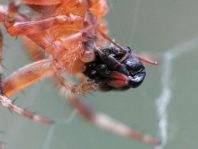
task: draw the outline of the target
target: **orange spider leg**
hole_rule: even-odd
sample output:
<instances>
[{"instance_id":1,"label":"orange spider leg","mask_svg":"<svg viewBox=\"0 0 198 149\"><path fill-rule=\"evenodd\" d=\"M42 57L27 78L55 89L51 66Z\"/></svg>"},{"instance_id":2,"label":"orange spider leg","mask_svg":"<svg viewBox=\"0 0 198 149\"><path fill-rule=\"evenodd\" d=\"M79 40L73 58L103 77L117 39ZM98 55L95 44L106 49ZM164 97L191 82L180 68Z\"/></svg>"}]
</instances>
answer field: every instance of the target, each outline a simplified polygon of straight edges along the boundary
<instances>
[{"instance_id":1,"label":"orange spider leg","mask_svg":"<svg viewBox=\"0 0 198 149\"><path fill-rule=\"evenodd\" d=\"M45 77L49 76L49 75L54 73L55 69L52 67L51 62L50 60L46 59L33 63L28 65L19 70L8 77L3 83L2 88L3 86L4 95L7 95L4 96L0 95L0 103L5 107L17 113L22 116L37 122L40 122L45 124L49 124L53 123L53 120L51 120L48 118L37 115L27 111L13 104L11 100L8 98L5 96L11 96L13 94L28 86L42 78ZM75 86L74 86L67 82L64 82L64 86L67 86L68 89L73 91L77 93L86 91L84 90L88 88L82 88ZM63 79L60 77L59 77L59 78Z\"/></svg>"},{"instance_id":2,"label":"orange spider leg","mask_svg":"<svg viewBox=\"0 0 198 149\"><path fill-rule=\"evenodd\" d=\"M0 7L0 14L3 16L7 30L11 35L25 35L33 41L39 46L47 51L48 53L53 55L55 47L57 47L60 45L52 45L52 41L46 37L44 42L44 39L43 41L45 34L46 33L42 32L53 26L60 25L64 25L65 29L66 28L68 24L68 29L70 28L69 26L74 23L77 24L83 23L82 22L82 17L75 15L69 14L71 15L65 16L67 15L59 15L46 18L44 18L32 21L28 18L25 16L18 13L16 13L17 9L17 5L13 2L11 2L8 7L6 13L6 8L2 7Z\"/></svg>"},{"instance_id":3,"label":"orange spider leg","mask_svg":"<svg viewBox=\"0 0 198 149\"><path fill-rule=\"evenodd\" d=\"M15 35L25 35L38 33L47 29L53 26L64 24L65 25L73 24L73 23L77 24L80 22L82 22L82 17L79 17L81 16L71 14L67 16L65 15L58 15L40 19L34 20L29 20L17 22L15 22L15 14L16 16L19 3L18 5L16 2L12 1L9 4L8 8L8 12L7 16L5 20L5 25L9 33L14 36ZM26 18L24 17L24 19L28 19ZM42 4L42 1L41 2Z\"/></svg>"},{"instance_id":4,"label":"orange spider leg","mask_svg":"<svg viewBox=\"0 0 198 149\"><path fill-rule=\"evenodd\" d=\"M32 41L38 46L47 52L48 54L53 55L54 59L56 57L61 57L65 54L66 50L68 53L68 49L66 48L71 48L70 45L73 45L73 42L78 43L76 42L80 42L82 38L81 37L82 33L76 33L76 34L69 36L68 36L65 38L64 36L59 38L59 40L55 40L47 37L43 38L43 37L36 34L27 35L26 37L30 39ZM78 51L80 52L76 52L76 53L80 53L81 50ZM72 50L75 51L77 50Z\"/></svg>"},{"instance_id":5,"label":"orange spider leg","mask_svg":"<svg viewBox=\"0 0 198 149\"><path fill-rule=\"evenodd\" d=\"M97 85L92 81L85 79L87 78L79 74L77 78L79 80L80 84L81 85L74 85L66 81L65 80L63 77L56 73L54 73L53 78L53 82L54 80L56 84L59 83L60 83L64 86L69 90L76 93L86 93L93 90L97 88ZM33 60L37 60L37 61L45 58L44 54L43 53L39 48L37 45L27 38L24 38L25 42L25 45L28 51L28 52L33 59Z\"/></svg>"},{"instance_id":6,"label":"orange spider leg","mask_svg":"<svg viewBox=\"0 0 198 149\"><path fill-rule=\"evenodd\" d=\"M13 103L10 99L5 96L8 95L3 93L7 93L5 91L6 91L12 83L15 83L16 85L17 80L14 81L16 82L12 82L13 80L11 82L10 84L9 79L7 80L8 82L7 86L5 87L3 87L1 80L2 78L0 78L0 103L5 107L25 117L34 121L39 122L46 124L50 124L53 123L53 120L48 119L50 118L40 116L36 114L34 114L17 106L14 104ZM0 65L0 77L1 77L3 68L2 65L2 46L3 42L2 44L3 37L1 33L0 36L0 62L1 60ZM19 81L23 81L25 79L20 78L21 80ZM31 71L28 72L31 73ZM5 88L6 90L4 91ZM7 87L8 87L7 89L6 87Z\"/></svg>"},{"instance_id":7,"label":"orange spider leg","mask_svg":"<svg viewBox=\"0 0 198 149\"><path fill-rule=\"evenodd\" d=\"M12 74L7 78L5 80L3 83L3 89L4 93L6 96L10 96L15 93L19 91L29 85L30 85L35 82L44 77L46 77L54 73L55 69L52 67L54 64L52 66L52 60L46 59L44 59L28 65L27 65L19 70ZM3 106L8 108L25 117L34 121L37 121L48 124L53 122L54 121L50 120L47 118L36 115L22 109L23 108L18 107L11 102L11 100L4 96L0 96L0 101ZM88 89L91 90L94 88L89 88L94 84L85 85L81 87L80 85L80 87L72 85L64 80L64 86L67 86L68 89L73 91L74 92L78 93L81 92L86 92ZM61 77L57 77L59 78L59 82L60 82L64 79Z\"/></svg>"},{"instance_id":8,"label":"orange spider leg","mask_svg":"<svg viewBox=\"0 0 198 149\"><path fill-rule=\"evenodd\" d=\"M41 60L45 58L44 53L44 51L31 40L28 38L24 36L23 38L22 36L23 40L23 44L26 50L32 59L32 60L37 61Z\"/></svg>"},{"instance_id":9,"label":"orange spider leg","mask_svg":"<svg viewBox=\"0 0 198 149\"><path fill-rule=\"evenodd\" d=\"M9 7L8 9L8 6L0 5L0 22L4 22L7 16L7 20L9 18L8 15L9 15L9 11L11 11L10 9L8 12ZM12 16L13 17L14 16L14 19L18 21L24 21L28 18L27 17L19 13L18 12L17 14L15 10L15 15ZM16 9L15 7L14 9ZM12 11L14 11L13 9Z\"/></svg>"},{"instance_id":10,"label":"orange spider leg","mask_svg":"<svg viewBox=\"0 0 198 149\"><path fill-rule=\"evenodd\" d=\"M53 26L60 25L64 25L64 28L68 28L66 29L69 30L72 24L82 24L82 17L77 15L70 14L66 16L67 15L61 15L45 18L40 19L32 21L29 20L26 16L22 15L16 13L15 15L17 16L16 21L19 19L20 22L17 22L7 20L6 25L8 32L12 35L25 35L48 53L51 55L56 55L66 50L64 46L61 42L70 42L75 40L79 41L83 31L79 33L81 34L77 36L76 36L72 39L64 39L62 40L60 36L61 41L54 41L54 39L50 37L46 36L45 31L46 30ZM14 4L11 3L9 8L8 11L11 11L6 14L5 13L5 12L2 14L6 15L7 15L9 19L10 17L9 13L13 13L14 11ZM17 7L16 4L15 7ZM58 51L59 53L56 52Z\"/></svg>"},{"instance_id":11,"label":"orange spider leg","mask_svg":"<svg viewBox=\"0 0 198 149\"><path fill-rule=\"evenodd\" d=\"M3 36L0 30L0 103L5 107L25 117L34 121L40 122L45 124L49 124L53 123L53 121L46 117L43 117L36 114L34 114L17 106L18 105L13 104L12 100L11 100L5 96L7 95L3 93L6 93L4 92L4 88L2 82L2 76L3 68L2 63L3 43Z\"/></svg>"},{"instance_id":12,"label":"orange spider leg","mask_svg":"<svg viewBox=\"0 0 198 149\"><path fill-rule=\"evenodd\" d=\"M65 1L66 0L20 0L21 3L31 5L38 5L43 6L56 5L61 3Z\"/></svg>"},{"instance_id":13,"label":"orange spider leg","mask_svg":"<svg viewBox=\"0 0 198 149\"><path fill-rule=\"evenodd\" d=\"M2 63L2 48L3 40L3 36L1 32L1 29L0 32L0 95L4 94L3 93L2 84L2 74L3 70ZM0 149L1 149L5 148L3 146L4 143L0 141Z\"/></svg>"},{"instance_id":14,"label":"orange spider leg","mask_svg":"<svg viewBox=\"0 0 198 149\"><path fill-rule=\"evenodd\" d=\"M44 77L48 76L53 73L52 64L52 60L50 59L44 59L30 64L23 67L14 73L9 76L4 80L3 85L4 94L7 96L9 96L35 82Z\"/></svg>"},{"instance_id":15,"label":"orange spider leg","mask_svg":"<svg viewBox=\"0 0 198 149\"><path fill-rule=\"evenodd\" d=\"M90 9L97 17L101 17L105 15L106 14L108 10L108 6L106 1L104 0L91 0L92 5Z\"/></svg>"},{"instance_id":16,"label":"orange spider leg","mask_svg":"<svg viewBox=\"0 0 198 149\"><path fill-rule=\"evenodd\" d=\"M20 115L21 115L26 118L34 121L43 123L44 124L51 124L55 121L48 119L50 118L45 117L35 114L33 114L33 113L26 110L23 110L25 109L19 107L14 104L13 104L12 100L11 100L5 96L0 95L0 103L5 107L19 114Z\"/></svg>"},{"instance_id":17,"label":"orange spider leg","mask_svg":"<svg viewBox=\"0 0 198 149\"><path fill-rule=\"evenodd\" d=\"M134 130L125 125L124 124L114 120L110 117L102 113L97 113L92 109L85 104L84 101L83 97L72 92L72 91L65 90L63 89L68 87L61 82L60 81L59 85L62 86L62 92L64 96L74 108L76 108L81 116L85 119L89 121L97 126L111 131L119 135L128 137L154 145L159 145L160 143L160 141L149 135L145 135L142 133Z\"/></svg>"},{"instance_id":18,"label":"orange spider leg","mask_svg":"<svg viewBox=\"0 0 198 149\"><path fill-rule=\"evenodd\" d=\"M14 104L13 103L10 99L6 97L6 96L10 95L18 90L19 90L23 87L28 85L27 79L29 79L29 81L34 82L32 81L36 78L34 77L38 75L43 71L40 69L36 72L32 73L32 70L30 69L28 69L24 75L24 73L22 69L22 74L18 75L20 74L16 73L11 76L3 82L2 89L3 87L3 95L0 95L0 103L5 107L15 112L24 117L34 121L39 122L46 124L50 124L53 123L53 120L49 119L49 118L38 115L23 109ZM20 78L15 78L15 77L19 77ZM46 72L45 74L42 75L46 75ZM40 70L41 72L39 72ZM29 77L30 76L32 77ZM17 86L18 85L20 86Z\"/></svg>"},{"instance_id":19,"label":"orange spider leg","mask_svg":"<svg viewBox=\"0 0 198 149\"><path fill-rule=\"evenodd\" d=\"M54 121L46 117L40 116L36 114L29 112L13 104L11 100L5 96L10 96L15 93L44 77L46 77L54 73L55 70L54 69L52 66L52 60L46 59L44 59L28 65L20 69L5 79L2 85L4 95L0 95L0 103L5 107L15 112L24 117L34 121L39 122L46 124L50 124ZM75 90L77 89L73 89L71 90Z\"/></svg>"},{"instance_id":20,"label":"orange spider leg","mask_svg":"<svg viewBox=\"0 0 198 149\"><path fill-rule=\"evenodd\" d=\"M64 37L60 37L60 41L54 43L54 39L51 39L45 36L45 33L40 31L42 31L51 27L51 26L64 24L64 28L66 28L66 24L67 25L71 25L72 23L79 24L83 22L81 17L79 16L74 15L70 14L69 16L59 15L61 16L55 16L43 19L32 21L29 20L26 16L15 13L15 16L13 16L14 12L16 12L17 6L12 3L10 3L7 13L5 9L4 9L0 7L0 12L4 17L5 23L8 31L11 35L21 35L19 34L25 35L39 46L45 50L47 52L52 55L53 55L59 50L53 50L56 49L61 49L64 53L65 49L63 46L60 42L70 42L76 40L80 40L83 32L87 30L94 28L92 27L88 27L79 31L78 33L74 34L74 36L72 35L74 37L69 36L68 39L64 39ZM90 51L86 50L85 52L89 51L89 54L85 53L83 58L81 59L84 61L83 59L84 57L86 62L87 60L86 55L90 55ZM19 20L21 22L16 22L14 23L12 16L17 21ZM6 20L5 18L12 18L12 19L8 19ZM92 58L88 57L89 61ZM92 57L93 55L93 49L92 51ZM69 26L68 27L69 30Z\"/></svg>"},{"instance_id":21,"label":"orange spider leg","mask_svg":"<svg viewBox=\"0 0 198 149\"><path fill-rule=\"evenodd\" d=\"M56 76L58 83L58 85L61 86L61 93L65 93L63 94L72 106L77 109L80 115L85 119L89 121L97 126L101 127L101 128L109 130L119 135L125 136L128 137L154 145L158 145L161 143L157 139L149 135L146 135L140 132L134 130L125 125L124 124L114 120L110 117L102 113L97 113L92 109L85 104L83 100L84 100L82 96L78 94L82 94L79 92L79 93L74 90L71 90L72 87L70 83L68 87L68 82L64 80L64 78L59 75ZM91 88L90 90L86 90L88 91L92 90ZM69 91L68 89L69 87Z\"/></svg>"},{"instance_id":22,"label":"orange spider leg","mask_svg":"<svg viewBox=\"0 0 198 149\"><path fill-rule=\"evenodd\" d=\"M0 4L0 26L1 24L2 23L4 19L4 15L3 10L4 9Z\"/></svg>"},{"instance_id":23,"label":"orange spider leg","mask_svg":"<svg viewBox=\"0 0 198 149\"><path fill-rule=\"evenodd\" d=\"M8 31L12 36L19 35L25 35L38 33L49 28L53 26L58 25L65 24L63 25L69 24L78 23L82 21L82 18L78 16L74 15L67 16L63 15L58 15L60 16L54 16L46 18L44 18L32 21L17 22L13 23L8 22L6 23L6 27Z\"/></svg>"},{"instance_id":24,"label":"orange spider leg","mask_svg":"<svg viewBox=\"0 0 198 149\"><path fill-rule=\"evenodd\" d=\"M44 60L37 61L33 63L27 65L18 70L14 73L13 73L5 79L2 85L4 93L6 96L10 96L15 93L30 85L39 80L45 77L51 76L52 75L60 71L62 72L62 70L67 71L67 70L70 71L70 70L71 69L66 67L70 64L66 63L63 65L64 64L57 63L52 59L42 59ZM76 72L74 73L81 72L84 67L77 61L76 60L73 67L75 67L75 68L71 70L74 71L69 73L71 73Z\"/></svg>"}]
</instances>

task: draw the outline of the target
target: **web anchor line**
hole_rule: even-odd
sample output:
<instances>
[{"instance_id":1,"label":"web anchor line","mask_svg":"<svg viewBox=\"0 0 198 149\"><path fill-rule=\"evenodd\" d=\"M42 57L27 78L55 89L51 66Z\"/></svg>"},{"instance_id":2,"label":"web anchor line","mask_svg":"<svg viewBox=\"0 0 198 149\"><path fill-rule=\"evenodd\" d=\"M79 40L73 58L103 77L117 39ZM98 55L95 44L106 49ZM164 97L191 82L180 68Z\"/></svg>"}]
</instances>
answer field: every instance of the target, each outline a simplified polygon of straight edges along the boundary
<instances>
[{"instance_id":1,"label":"web anchor line","mask_svg":"<svg viewBox=\"0 0 198 149\"><path fill-rule=\"evenodd\" d=\"M172 48L167 50L166 52L162 54L162 61L161 66L162 64L162 70L161 74L162 74L161 80L161 84L162 88L161 92L158 98L156 98L156 106L159 122L158 127L159 125L159 135L161 139L160 139L162 142L160 146L155 147L155 149L164 149L168 141L168 135L169 123L170 123L168 120L168 110L167 112L168 107L173 99L172 98L172 94L173 94L172 90L172 86L171 81L172 83L173 64L173 60L177 59L175 58L180 58L183 54L194 51L196 46L197 48L198 46L198 38L194 38L194 39L181 43Z\"/></svg>"}]
</instances>

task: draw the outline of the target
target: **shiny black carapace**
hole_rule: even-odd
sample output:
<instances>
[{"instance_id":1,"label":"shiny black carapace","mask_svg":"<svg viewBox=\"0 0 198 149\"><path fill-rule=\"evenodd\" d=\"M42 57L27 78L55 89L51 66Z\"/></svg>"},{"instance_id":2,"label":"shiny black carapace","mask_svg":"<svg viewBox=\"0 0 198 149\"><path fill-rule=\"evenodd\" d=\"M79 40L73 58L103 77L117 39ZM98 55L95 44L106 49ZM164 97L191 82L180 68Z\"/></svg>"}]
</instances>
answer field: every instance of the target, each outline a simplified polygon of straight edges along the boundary
<instances>
[{"instance_id":1,"label":"shiny black carapace","mask_svg":"<svg viewBox=\"0 0 198 149\"><path fill-rule=\"evenodd\" d=\"M99 89L104 91L115 90L125 90L131 88L135 88L139 86L143 81L146 75L145 67L144 66L142 62L137 57L133 56L132 51L129 47L125 47L121 49L115 46L109 46L101 49L97 48L96 49L96 56L95 60L91 62L86 64L86 69L84 72L85 75L96 82L99 86Z\"/></svg>"}]
</instances>

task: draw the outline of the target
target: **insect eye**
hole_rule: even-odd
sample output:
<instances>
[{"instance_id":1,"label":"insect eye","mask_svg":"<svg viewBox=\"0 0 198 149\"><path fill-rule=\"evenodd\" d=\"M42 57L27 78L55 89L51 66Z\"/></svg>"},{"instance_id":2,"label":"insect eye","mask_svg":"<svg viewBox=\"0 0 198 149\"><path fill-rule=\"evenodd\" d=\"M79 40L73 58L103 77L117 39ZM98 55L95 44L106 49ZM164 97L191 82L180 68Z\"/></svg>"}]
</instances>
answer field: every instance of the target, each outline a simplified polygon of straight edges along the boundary
<instances>
[{"instance_id":1,"label":"insect eye","mask_svg":"<svg viewBox=\"0 0 198 149\"><path fill-rule=\"evenodd\" d=\"M131 71L137 71L143 68L144 67L140 61L136 58L129 58L125 61L125 65L126 65L128 70Z\"/></svg>"},{"instance_id":2,"label":"insect eye","mask_svg":"<svg viewBox=\"0 0 198 149\"><path fill-rule=\"evenodd\" d=\"M133 76L129 76L128 79L129 77L129 83L131 87L135 88L142 84L143 81L146 75L146 73L145 72L141 72Z\"/></svg>"},{"instance_id":3,"label":"insect eye","mask_svg":"<svg viewBox=\"0 0 198 149\"><path fill-rule=\"evenodd\" d=\"M89 75L90 80L91 79L94 79L97 75L97 71L93 70L92 70Z\"/></svg>"}]
</instances>

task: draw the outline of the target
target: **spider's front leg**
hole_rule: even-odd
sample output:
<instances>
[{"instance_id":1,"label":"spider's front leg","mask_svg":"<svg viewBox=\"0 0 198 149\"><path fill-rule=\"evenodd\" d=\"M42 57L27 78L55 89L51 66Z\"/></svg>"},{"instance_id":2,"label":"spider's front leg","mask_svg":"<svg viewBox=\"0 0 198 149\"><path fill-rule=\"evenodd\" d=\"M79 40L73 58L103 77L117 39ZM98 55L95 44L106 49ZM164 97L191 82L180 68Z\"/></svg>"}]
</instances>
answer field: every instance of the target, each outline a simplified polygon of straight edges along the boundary
<instances>
[{"instance_id":1,"label":"spider's front leg","mask_svg":"<svg viewBox=\"0 0 198 149\"><path fill-rule=\"evenodd\" d=\"M32 81L32 79L33 77L28 78L27 75L31 75L31 71L33 70L28 70L25 72L27 72L25 76L17 78L14 77L17 76L22 76L17 74L17 73L13 75L13 79L12 77L3 82L1 89L2 94L0 96L0 103L5 107L17 113L22 116L27 118L28 119L38 122L40 122L44 124L49 124L53 123L53 120L49 119L49 118L38 115L28 111L14 104L12 100L10 100L7 96L12 94L10 93L14 93L14 91L18 90L26 85L23 78L25 77L28 81ZM14 85L12 84L15 83ZM22 83L24 84L19 84ZM28 80L29 79L31 80ZM17 86L18 85L20 86Z\"/></svg>"},{"instance_id":2,"label":"spider's front leg","mask_svg":"<svg viewBox=\"0 0 198 149\"><path fill-rule=\"evenodd\" d=\"M0 95L0 103L5 107L13 111L14 111L20 115L25 117L34 121L38 121L42 123L49 124L53 122L53 121L45 117L44 117L34 114L14 105L10 99L5 96L10 96L19 91L32 84L45 77L51 76L52 75L56 73L56 71L60 71L58 70L62 68L55 68L58 64L55 63L53 59L44 59L30 64L20 69L9 76L4 80L2 85L3 89L4 95ZM64 81L64 85L68 87L69 90L72 90L76 92L82 92L82 88L80 88L70 85L70 83L65 83Z\"/></svg>"}]
</instances>

